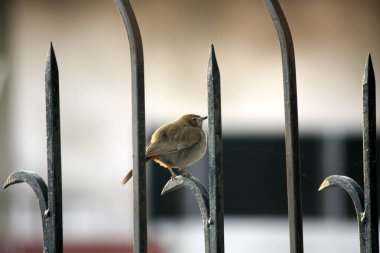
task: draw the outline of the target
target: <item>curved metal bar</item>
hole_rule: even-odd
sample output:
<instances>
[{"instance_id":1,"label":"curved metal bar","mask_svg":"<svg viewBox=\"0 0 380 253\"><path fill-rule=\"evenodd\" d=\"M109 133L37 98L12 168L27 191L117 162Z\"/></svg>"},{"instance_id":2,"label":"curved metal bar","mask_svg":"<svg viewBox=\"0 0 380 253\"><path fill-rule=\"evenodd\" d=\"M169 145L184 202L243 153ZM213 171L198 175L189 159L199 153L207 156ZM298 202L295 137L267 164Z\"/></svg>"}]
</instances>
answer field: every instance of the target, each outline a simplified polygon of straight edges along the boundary
<instances>
[{"instance_id":1,"label":"curved metal bar","mask_svg":"<svg viewBox=\"0 0 380 253\"><path fill-rule=\"evenodd\" d=\"M264 0L267 7L272 18L278 34L281 48L283 73L284 91L285 119L285 131L286 153L287 186L288 202L288 212L290 231L290 252L295 253L299 253L303 252L303 229L302 222L301 185L301 169L299 165L299 142L298 123L297 100L296 75L295 60L293 43L291 33L285 16L277 0Z\"/></svg>"},{"instance_id":2,"label":"curved metal bar","mask_svg":"<svg viewBox=\"0 0 380 253\"><path fill-rule=\"evenodd\" d=\"M181 176L176 176L168 181L162 190L161 195L167 194L167 193L178 189L184 187L190 190L194 195L198 204L201 214L203 223L205 243L205 252L208 253L210 252L210 225L213 225L213 221L210 217L209 200L208 193L206 189L200 181L196 178L192 176L187 177Z\"/></svg>"},{"instance_id":3,"label":"curved metal bar","mask_svg":"<svg viewBox=\"0 0 380 253\"><path fill-rule=\"evenodd\" d=\"M146 185L145 152L145 109L144 86L144 70L143 49L141 36L138 24L132 8L128 0L115 0L116 5L122 18L128 34L131 60L132 92L132 127L133 149L133 191L134 205L133 209L134 213L134 253L143 253L147 252L147 221L146 198Z\"/></svg>"},{"instance_id":4,"label":"curved metal bar","mask_svg":"<svg viewBox=\"0 0 380 253\"><path fill-rule=\"evenodd\" d=\"M44 215L47 210L48 202L47 191L47 187L44 181L37 173L30 171L18 171L14 172L7 178L3 187L5 189L12 185L20 183L26 183L32 188L36 195L39 201L40 211L41 211L41 215Z\"/></svg>"},{"instance_id":5,"label":"curved metal bar","mask_svg":"<svg viewBox=\"0 0 380 253\"><path fill-rule=\"evenodd\" d=\"M26 183L32 188L36 195L39 202L39 205L42 222L43 232L43 238L44 252L49 252L47 251L49 239L49 235L47 231L47 219L50 215L48 207L48 189L46 184L44 181L37 173L29 171L15 171L7 178L3 187L5 189L12 185L20 183Z\"/></svg>"},{"instance_id":6,"label":"curved metal bar","mask_svg":"<svg viewBox=\"0 0 380 253\"><path fill-rule=\"evenodd\" d=\"M368 53L362 84L363 94L363 165L365 212L367 217L366 222L367 250L369 252L379 252L378 223L377 177L376 160L376 87L375 77L370 53Z\"/></svg>"},{"instance_id":7,"label":"curved metal bar","mask_svg":"<svg viewBox=\"0 0 380 253\"><path fill-rule=\"evenodd\" d=\"M322 183L318 191L328 188L337 186L341 188L347 192L352 200L356 211L359 229L360 251L362 253L366 252L365 227L367 217L366 216L364 210L364 195L362 189L357 182L350 178L345 176L339 175L333 175L326 178Z\"/></svg>"},{"instance_id":8,"label":"curved metal bar","mask_svg":"<svg viewBox=\"0 0 380 253\"><path fill-rule=\"evenodd\" d=\"M213 221L213 225L210 228L210 252L217 253L224 253L224 190L223 167L222 156L223 152L222 137L221 114L221 103L220 80L220 74L215 54L214 46L211 44L208 68L208 119L209 133L208 142L209 164L209 172L210 216Z\"/></svg>"},{"instance_id":9,"label":"curved metal bar","mask_svg":"<svg viewBox=\"0 0 380 253\"><path fill-rule=\"evenodd\" d=\"M351 198L354 204L357 213L360 218L362 218L364 211L364 196L362 188L361 188L357 182L350 178L346 176L338 175L333 175L328 177L322 182L322 183L318 190L319 191L323 190L327 188L334 187L338 186L347 192Z\"/></svg>"}]
</instances>

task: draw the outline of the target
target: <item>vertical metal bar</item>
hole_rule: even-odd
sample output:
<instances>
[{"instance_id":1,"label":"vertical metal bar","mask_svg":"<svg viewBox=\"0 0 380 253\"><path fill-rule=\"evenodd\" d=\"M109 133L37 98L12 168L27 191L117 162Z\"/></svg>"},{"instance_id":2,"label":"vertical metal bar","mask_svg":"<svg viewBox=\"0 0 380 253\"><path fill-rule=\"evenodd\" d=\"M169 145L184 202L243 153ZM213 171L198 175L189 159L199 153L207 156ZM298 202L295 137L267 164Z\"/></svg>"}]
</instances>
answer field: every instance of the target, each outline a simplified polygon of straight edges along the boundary
<instances>
[{"instance_id":1,"label":"vertical metal bar","mask_svg":"<svg viewBox=\"0 0 380 253\"><path fill-rule=\"evenodd\" d=\"M223 188L224 180L223 182L222 145L221 109L220 80L220 75L213 45L211 45L208 69L208 94L209 136L208 140L209 162L209 186L210 216L211 220L210 229L210 252L215 253L224 253L224 192Z\"/></svg>"},{"instance_id":2,"label":"vertical metal bar","mask_svg":"<svg viewBox=\"0 0 380 253\"><path fill-rule=\"evenodd\" d=\"M49 252L63 253L62 213L62 192L61 169L61 150L60 127L60 116L59 93L59 83L58 68L54 51L52 44L51 43L47 61L45 73L46 112L47 144L47 156L48 178L48 210L46 214L48 217L48 234L51 234L49 245Z\"/></svg>"},{"instance_id":3,"label":"vertical metal bar","mask_svg":"<svg viewBox=\"0 0 380 253\"><path fill-rule=\"evenodd\" d=\"M295 253L299 253L303 252L303 237L301 191L301 175L299 163L299 142L298 123L297 100L296 75L295 60L293 43L290 30L284 14L277 0L264 0L272 18L278 34L281 48L283 73L284 91L285 119L286 164L287 174L288 213L290 230L290 252Z\"/></svg>"},{"instance_id":4,"label":"vertical metal bar","mask_svg":"<svg viewBox=\"0 0 380 253\"><path fill-rule=\"evenodd\" d=\"M378 232L377 189L376 153L376 102L375 79L371 56L372 55L368 54L362 85L363 85L363 161L364 183L364 188L365 210L366 220L367 248L366 252L377 253L379 252Z\"/></svg>"},{"instance_id":5,"label":"vertical metal bar","mask_svg":"<svg viewBox=\"0 0 380 253\"><path fill-rule=\"evenodd\" d=\"M133 195L134 199L133 203L134 217L134 253L140 253L147 252L147 222L146 199L146 180L145 157L145 109L144 86L144 72L143 49L141 36L138 24L132 8L128 0L114 0L117 6L126 28L128 35L130 48L132 80L132 121L133 151Z\"/></svg>"}]
</instances>

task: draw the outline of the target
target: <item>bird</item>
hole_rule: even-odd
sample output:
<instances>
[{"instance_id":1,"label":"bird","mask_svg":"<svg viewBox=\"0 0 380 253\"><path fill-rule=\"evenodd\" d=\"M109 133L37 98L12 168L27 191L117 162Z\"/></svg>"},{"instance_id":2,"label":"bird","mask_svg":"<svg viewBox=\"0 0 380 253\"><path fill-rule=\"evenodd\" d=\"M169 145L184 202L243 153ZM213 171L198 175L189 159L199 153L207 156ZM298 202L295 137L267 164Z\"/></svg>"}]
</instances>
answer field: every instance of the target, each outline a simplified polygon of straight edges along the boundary
<instances>
[{"instance_id":1,"label":"bird","mask_svg":"<svg viewBox=\"0 0 380 253\"><path fill-rule=\"evenodd\" d=\"M185 114L174 121L166 124L158 128L153 134L150 141L145 150L146 162L152 160L168 170L171 174L172 179L177 176L172 169L178 169L184 177L192 175L187 171L187 167L191 166L201 159L205 155L207 148L207 136L202 127L203 121L207 119L207 116L203 117L193 114ZM120 184L125 185L132 176L132 170L130 170Z\"/></svg>"}]
</instances>

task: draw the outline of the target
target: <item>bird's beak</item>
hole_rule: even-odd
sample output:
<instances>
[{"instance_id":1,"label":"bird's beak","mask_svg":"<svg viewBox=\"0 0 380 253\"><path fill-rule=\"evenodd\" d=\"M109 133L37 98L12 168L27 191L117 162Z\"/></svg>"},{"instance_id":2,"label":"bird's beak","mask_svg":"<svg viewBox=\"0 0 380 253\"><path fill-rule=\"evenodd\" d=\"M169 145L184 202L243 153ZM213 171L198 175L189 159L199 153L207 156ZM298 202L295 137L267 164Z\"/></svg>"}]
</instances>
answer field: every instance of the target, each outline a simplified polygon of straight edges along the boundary
<instances>
[{"instance_id":1,"label":"bird's beak","mask_svg":"<svg viewBox=\"0 0 380 253\"><path fill-rule=\"evenodd\" d=\"M202 117L201 120L203 121L207 119L209 117L206 116L204 117Z\"/></svg>"}]
</instances>

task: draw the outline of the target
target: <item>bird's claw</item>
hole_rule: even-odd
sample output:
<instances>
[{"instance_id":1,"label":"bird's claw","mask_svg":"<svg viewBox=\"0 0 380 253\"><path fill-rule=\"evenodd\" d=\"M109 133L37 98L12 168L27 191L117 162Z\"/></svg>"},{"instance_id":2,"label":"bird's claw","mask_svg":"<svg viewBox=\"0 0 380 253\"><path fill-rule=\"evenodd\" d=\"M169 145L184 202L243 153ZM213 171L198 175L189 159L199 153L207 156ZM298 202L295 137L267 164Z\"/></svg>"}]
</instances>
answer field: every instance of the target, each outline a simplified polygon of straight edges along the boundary
<instances>
[{"instance_id":1,"label":"bird's claw","mask_svg":"<svg viewBox=\"0 0 380 253\"><path fill-rule=\"evenodd\" d=\"M187 177L188 178L192 177L192 174L186 169L179 169L180 173L181 171L181 176Z\"/></svg>"},{"instance_id":2,"label":"bird's claw","mask_svg":"<svg viewBox=\"0 0 380 253\"><path fill-rule=\"evenodd\" d=\"M189 172L183 172L181 175L185 177L189 177L188 178L192 177L192 174Z\"/></svg>"}]
</instances>

